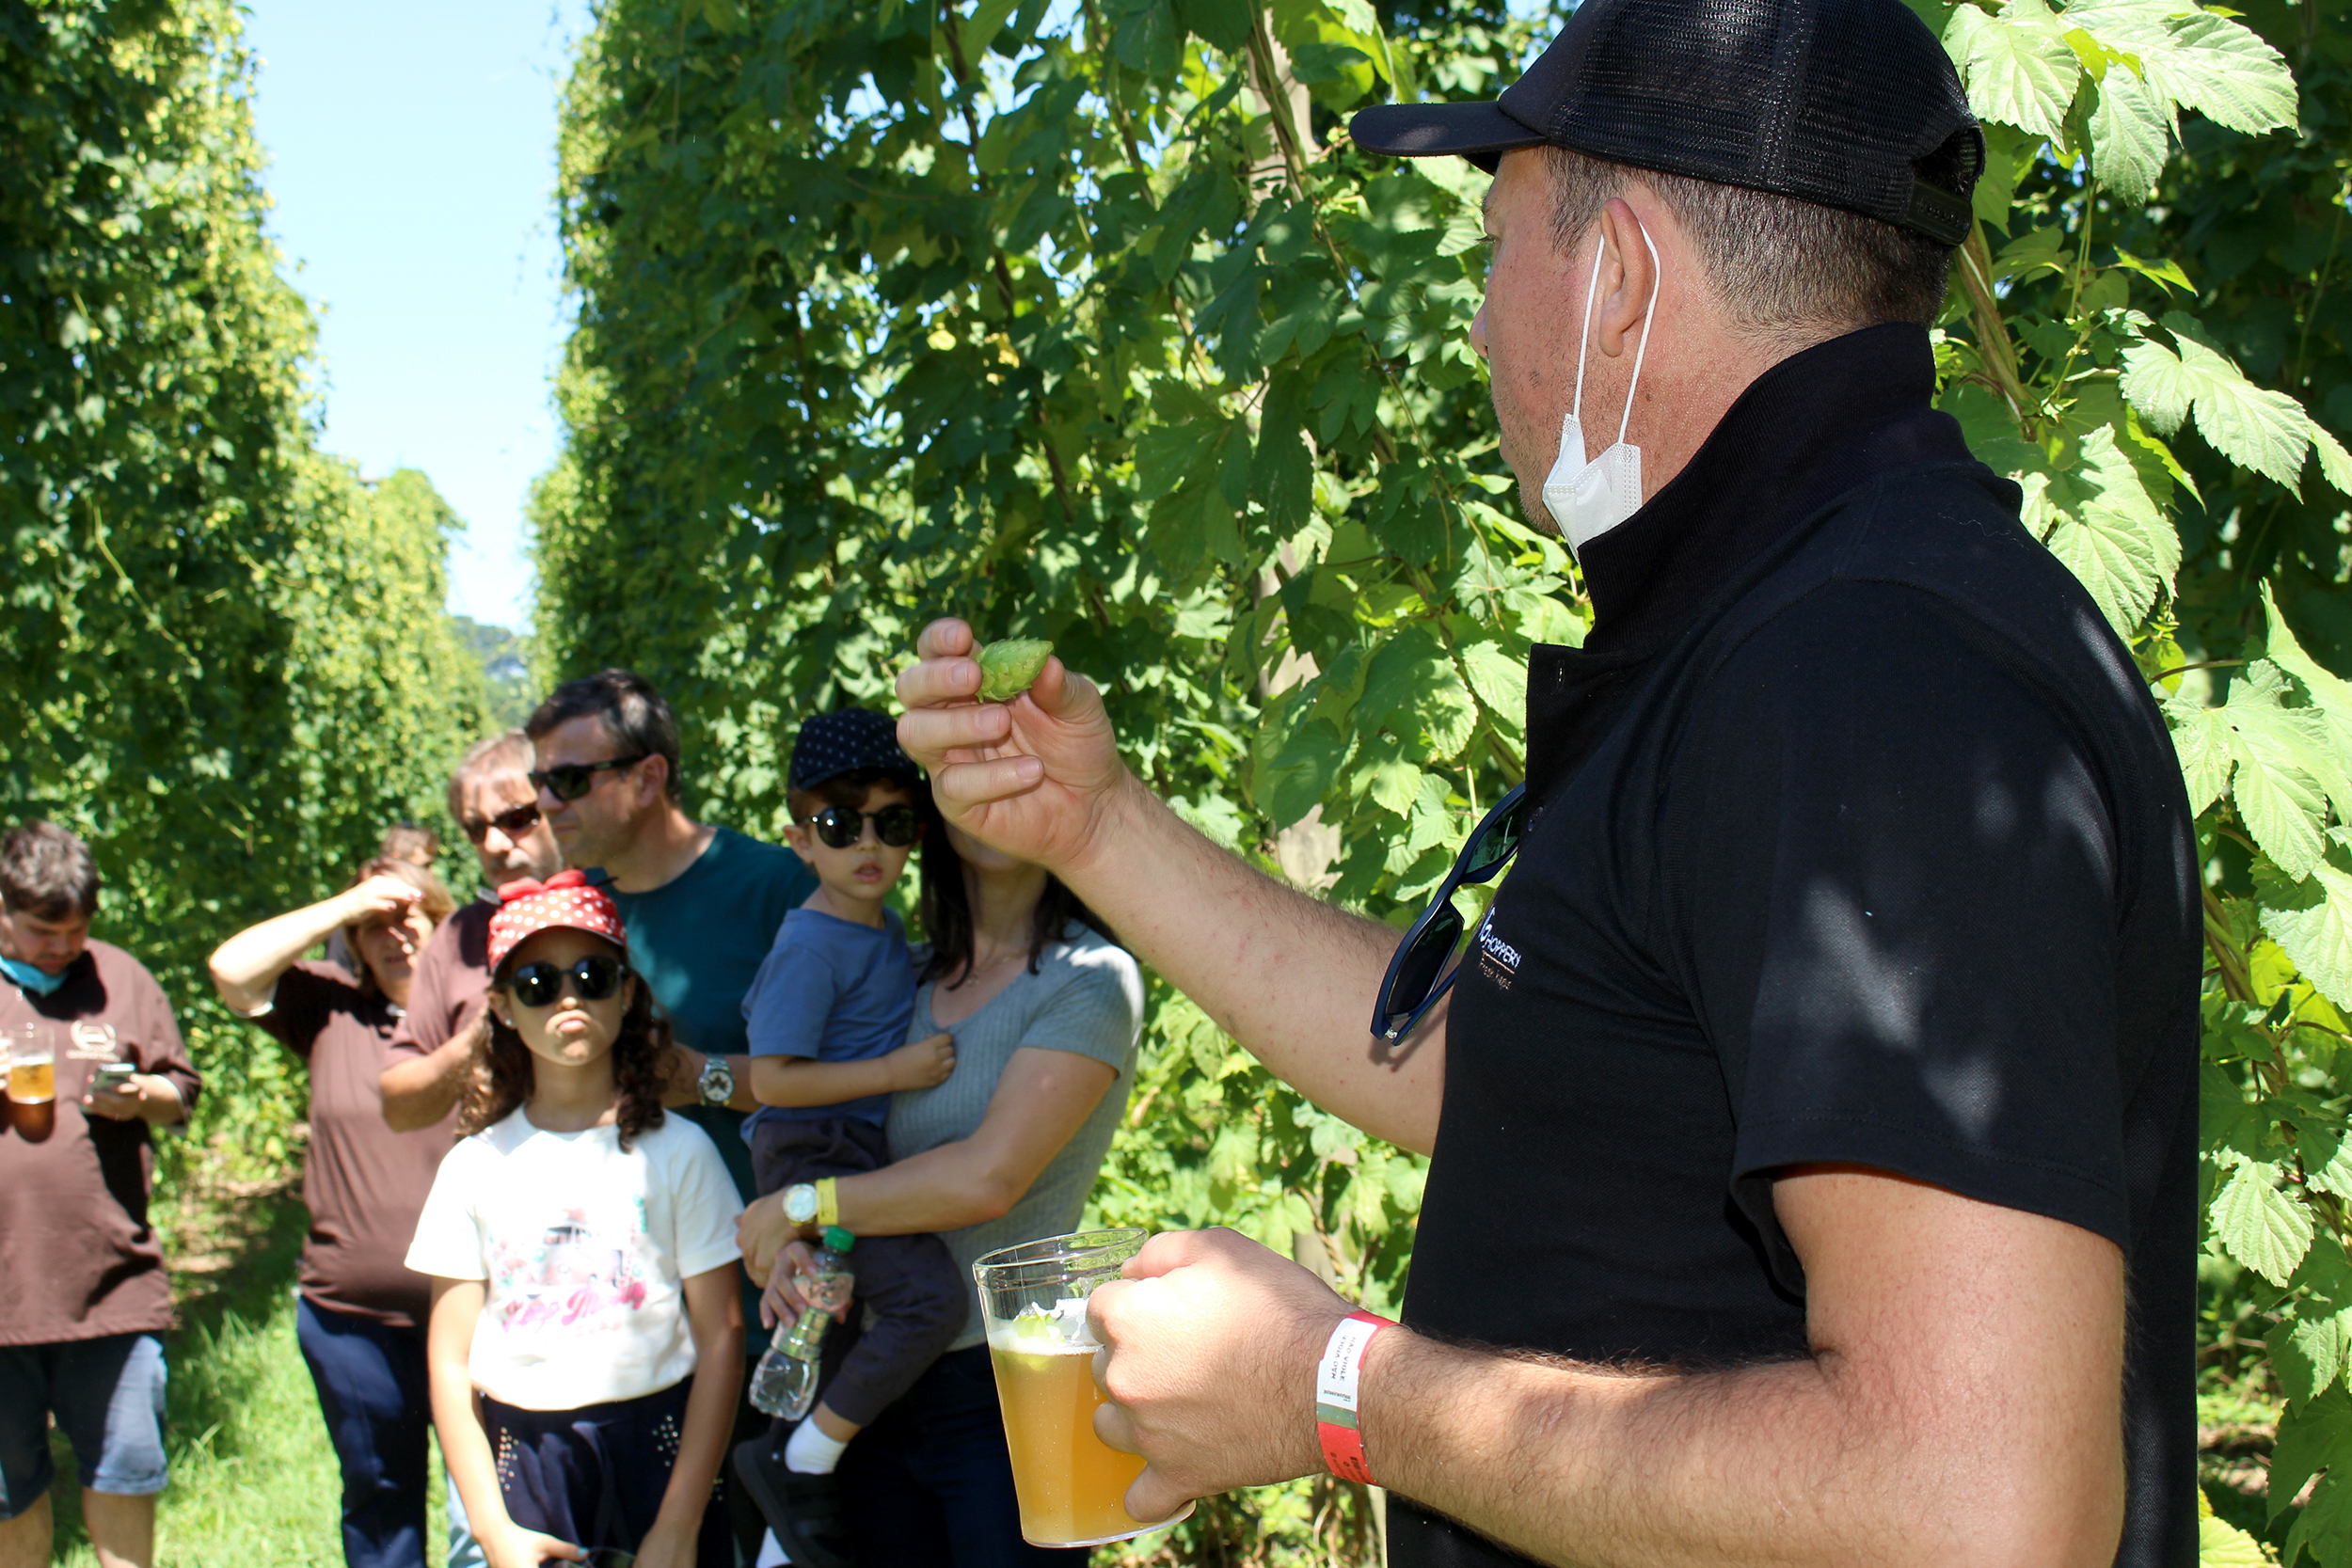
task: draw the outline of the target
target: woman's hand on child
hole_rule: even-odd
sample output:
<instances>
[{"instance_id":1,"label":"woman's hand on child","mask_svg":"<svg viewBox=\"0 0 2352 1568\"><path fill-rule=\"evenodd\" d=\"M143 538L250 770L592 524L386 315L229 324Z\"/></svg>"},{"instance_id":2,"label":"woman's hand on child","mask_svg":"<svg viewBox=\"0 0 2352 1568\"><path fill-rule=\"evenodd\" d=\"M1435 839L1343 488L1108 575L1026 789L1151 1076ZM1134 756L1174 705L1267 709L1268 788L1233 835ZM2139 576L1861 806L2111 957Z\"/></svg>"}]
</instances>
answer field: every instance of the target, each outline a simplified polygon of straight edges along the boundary
<instances>
[{"instance_id":1,"label":"woman's hand on child","mask_svg":"<svg viewBox=\"0 0 2352 1568\"><path fill-rule=\"evenodd\" d=\"M502 1528L492 1527L477 1535L489 1568L536 1568L547 1560L581 1560L587 1554L576 1544L508 1523Z\"/></svg>"},{"instance_id":2,"label":"woman's hand on child","mask_svg":"<svg viewBox=\"0 0 2352 1568\"><path fill-rule=\"evenodd\" d=\"M796 1321L811 1303L804 1282L813 1278L814 1248L805 1241L794 1240L778 1251L761 1299L760 1309L763 1327L771 1328L780 1322ZM846 1322L850 1305L846 1303L832 1312L837 1322Z\"/></svg>"},{"instance_id":3,"label":"woman's hand on child","mask_svg":"<svg viewBox=\"0 0 2352 1568\"><path fill-rule=\"evenodd\" d=\"M884 1059L894 1092L931 1087L946 1082L954 1070L955 1055L953 1035L943 1032L901 1047L888 1053Z\"/></svg>"}]
</instances>

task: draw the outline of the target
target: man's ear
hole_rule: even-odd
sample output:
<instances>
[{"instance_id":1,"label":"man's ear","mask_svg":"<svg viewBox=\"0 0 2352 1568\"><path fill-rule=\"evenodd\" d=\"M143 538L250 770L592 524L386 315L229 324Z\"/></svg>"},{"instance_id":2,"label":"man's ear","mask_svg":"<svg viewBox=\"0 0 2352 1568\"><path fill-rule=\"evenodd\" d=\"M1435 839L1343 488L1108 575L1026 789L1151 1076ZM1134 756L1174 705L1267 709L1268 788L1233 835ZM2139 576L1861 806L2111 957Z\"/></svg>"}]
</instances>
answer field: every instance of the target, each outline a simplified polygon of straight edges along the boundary
<instances>
[{"instance_id":1,"label":"man's ear","mask_svg":"<svg viewBox=\"0 0 2352 1568\"><path fill-rule=\"evenodd\" d=\"M637 775L641 808L658 804L667 794L670 764L666 757L659 753L652 753L638 767Z\"/></svg>"},{"instance_id":2,"label":"man's ear","mask_svg":"<svg viewBox=\"0 0 2352 1568\"><path fill-rule=\"evenodd\" d=\"M1603 355L1615 358L1639 342L1639 329L1650 307L1658 277L1658 265L1650 250L1656 237L1645 233L1641 218L1621 196L1606 202L1600 219L1603 257L1597 286L1601 296L1594 323L1594 341Z\"/></svg>"}]
</instances>

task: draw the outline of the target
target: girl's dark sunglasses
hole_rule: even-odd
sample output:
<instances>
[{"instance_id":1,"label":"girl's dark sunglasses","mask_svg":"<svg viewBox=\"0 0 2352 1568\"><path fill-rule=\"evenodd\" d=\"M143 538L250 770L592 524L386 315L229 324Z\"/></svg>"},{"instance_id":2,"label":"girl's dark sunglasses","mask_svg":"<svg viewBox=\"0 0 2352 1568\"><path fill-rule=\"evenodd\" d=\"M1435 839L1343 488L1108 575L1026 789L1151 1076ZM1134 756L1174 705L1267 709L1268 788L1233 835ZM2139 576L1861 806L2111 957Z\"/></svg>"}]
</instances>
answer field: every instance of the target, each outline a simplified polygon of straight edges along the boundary
<instances>
[{"instance_id":1,"label":"girl's dark sunglasses","mask_svg":"<svg viewBox=\"0 0 2352 1568\"><path fill-rule=\"evenodd\" d=\"M596 1003L612 997L619 988L624 967L620 960L609 956L591 956L577 960L566 969L544 960L523 965L514 973L508 984L516 1003L535 1010L550 1006L562 996L567 977L580 1000Z\"/></svg>"},{"instance_id":2,"label":"girl's dark sunglasses","mask_svg":"<svg viewBox=\"0 0 2352 1568\"><path fill-rule=\"evenodd\" d=\"M541 814L536 804L522 804L501 813L485 820L467 820L462 825L469 839L476 845L483 843L491 829L495 827L511 841L516 841L539 822Z\"/></svg>"},{"instance_id":3,"label":"girl's dark sunglasses","mask_svg":"<svg viewBox=\"0 0 2352 1568\"><path fill-rule=\"evenodd\" d=\"M1391 1044L1406 1037L1452 985L1459 967L1446 965L1464 931L1463 918L1450 899L1461 885L1485 882L1498 874L1519 847L1525 827L1525 789L1521 784L1508 791L1479 823L1429 905L1408 929L1391 959L1378 991L1371 1031Z\"/></svg>"},{"instance_id":4,"label":"girl's dark sunglasses","mask_svg":"<svg viewBox=\"0 0 2352 1568\"><path fill-rule=\"evenodd\" d=\"M822 843L836 849L852 847L862 839L865 820L873 820L880 842L886 847L902 847L913 845L921 834L921 818L914 806L898 802L874 813L861 813L834 805L806 818Z\"/></svg>"},{"instance_id":5,"label":"girl's dark sunglasses","mask_svg":"<svg viewBox=\"0 0 2352 1568\"><path fill-rule=\"evenodd\" d=\"M646 759L651 753L640 753L586 764L567 764L528 772L526 777L535 789L546 790L561 801L576 800L586 795L595 785L596 773L604 770L627 768Z\"/></svg>"}]
</instances>

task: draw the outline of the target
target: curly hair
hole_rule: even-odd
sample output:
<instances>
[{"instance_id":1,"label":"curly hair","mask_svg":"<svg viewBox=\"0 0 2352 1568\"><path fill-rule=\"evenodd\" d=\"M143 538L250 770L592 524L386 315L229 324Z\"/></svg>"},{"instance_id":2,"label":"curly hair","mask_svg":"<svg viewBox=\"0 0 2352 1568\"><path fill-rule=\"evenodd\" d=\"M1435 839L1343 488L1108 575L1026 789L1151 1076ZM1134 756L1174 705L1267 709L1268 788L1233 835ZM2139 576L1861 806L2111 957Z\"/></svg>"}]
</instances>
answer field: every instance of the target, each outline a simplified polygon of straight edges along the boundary
<instances>
[{"instance_id":1,"label":"curly hair","mask_svg":"<svg viewBox=\"0 0 2352 1568\"><path fill-rule=\"evenodd\" d=\"M637 1135L660 1127L664 1118L665 1063L675 1037L670 1024L654 1002L649 986L624 964L625 981L634 981L632 1000L622 1020L612 1051L617 1103L616 1124L621 1148L628 1149ZM515 1030L490 1011L486 1036L473 1054L459 1109L458 1137L478 1133L506 1117L530 1099L534 1081L532 1056ZM505 989L504 977L493 978L494 989Z\"/></svg>"}]
</instances>

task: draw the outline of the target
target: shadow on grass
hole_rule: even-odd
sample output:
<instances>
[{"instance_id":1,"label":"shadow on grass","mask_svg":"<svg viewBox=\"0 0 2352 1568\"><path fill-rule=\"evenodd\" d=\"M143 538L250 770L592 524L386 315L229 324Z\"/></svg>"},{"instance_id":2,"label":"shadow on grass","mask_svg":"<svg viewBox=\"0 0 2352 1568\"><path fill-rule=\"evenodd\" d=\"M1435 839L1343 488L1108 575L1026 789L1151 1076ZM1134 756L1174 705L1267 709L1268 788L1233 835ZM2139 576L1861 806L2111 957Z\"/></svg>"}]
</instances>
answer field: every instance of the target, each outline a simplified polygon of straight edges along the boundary
<instances>
[{"instance_id":1,"label":"shadow on grass","mask_svg":"<svg viewBox=\"0 0 2352 1568\"><path fill-rule=\"evenodd\" d=\"M205 1179L199 1174L178 1194L169 1212L158 1214L171 1240L167 1251L181 1326L165 1337L168 1377L166 1449L175 1473L197 1454L231 1458L252 1434L249 1422L239 1418L253 1407L256 1388L270 1373L270 1361L254 1343L289 1302L308 1226L297 1177L265 1183ZM50 1494L56 1522L53 1562L87 1551L77 1466L62 1433L52 1431L51 1445L58 1475Z\"/></svg>"}]
</instances>

